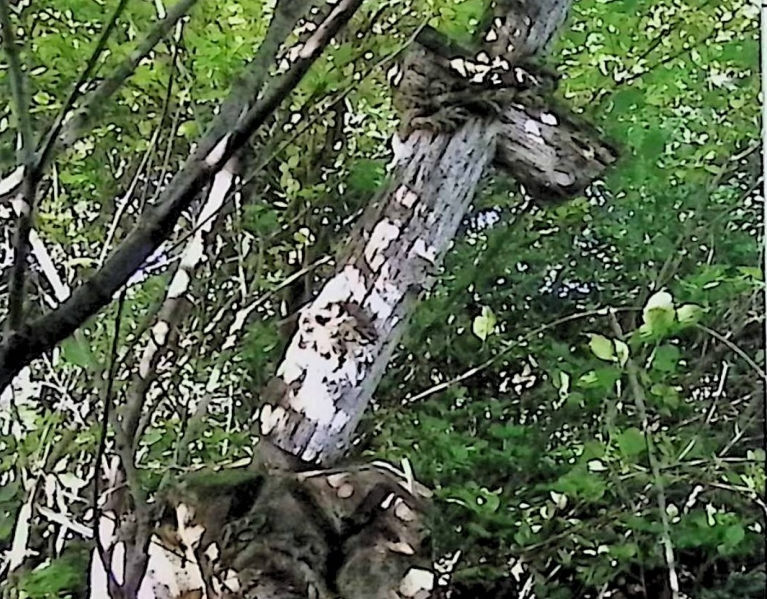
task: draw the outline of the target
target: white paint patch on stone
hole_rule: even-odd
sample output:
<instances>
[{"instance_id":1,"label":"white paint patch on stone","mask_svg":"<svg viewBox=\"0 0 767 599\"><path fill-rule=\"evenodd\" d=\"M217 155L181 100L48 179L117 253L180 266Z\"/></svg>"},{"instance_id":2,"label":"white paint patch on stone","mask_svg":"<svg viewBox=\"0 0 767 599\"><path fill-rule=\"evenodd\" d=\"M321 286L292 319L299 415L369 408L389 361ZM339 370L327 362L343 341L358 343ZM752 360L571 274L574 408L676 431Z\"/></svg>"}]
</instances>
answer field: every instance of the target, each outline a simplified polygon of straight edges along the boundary
<instances>
[{"instance_id":1,"label":"white paint patch on stone","mask_svg":"<svg viewBox=\"0 0 767 599\"><path fill-rule=\"evenodd\" d=\"M287 385L300 380L303 375L303 366L294 360L294 355L300 351L304 351L297 347L297 338L302 335L300 333L294 337L286 353L285 358L279 370L279 375Z\"/></svg>"},{"instance_id":2,"label":"white paint patch on stone","mask_svg":"<svg viewBox=\"0 0 767 599\"><path fill-rule=\"evenodd\" d=\"M216 543L210 543L206 549L205 548L204 554L208 559L215 562L219 559L220 555L220 549Z\"/></svg>"},{"instance_id":3,"label":"white paint patch on stone","mask_svg":"<svg viewBox=\"0 0 767 599\"><path fill-rule=\"evenodd\" d=\"M529 118L524 124L524 128L525 132L529 134L537 137L541 137L541 130L539 124L535 121Z\"/></svg>"},{"instance_id":4,"label":"white paint patch on stone","mask_svg":"<svg viewBox=\"0 0 767 599\"><path fill-rule=\"evenodd\" d=\"M494 59L492 64L493 68L500 69L507 71L511 70L511 65L506 59L497 56Z\"/></svg>"},{"instance_id":5,"label":"white paint patch on stone","mask_svg":"<svg viewBox=\"0 0 767 599\"><path fill-rule=\"evenodd\" d=\"M342 271L332 278L325 286L316 299L311 305L312 309L315 305L319 307L327 306L328 304L346 300L360 302L364 296L365 292L365 288L364 279L359 269L352 264L347 264Z\"/></svg>"},{"instance_id":6,"label":"white paint patch on stone","mask_svg":"<svg viewBox=\"0 0 767 599\"><path fill-rule=\"evenodd\" d=\"M416 517L415 513L404 501L400 501L395 505L394 512L396 517L403 521L408 522L412 522Z\"/></svg>"},{"instance_id":7,"label":"white paint patch on stone","mask_svg":"<svg viewBox=\"0 0 767 599\"><path fill-rule=\"evenodd\" d=\"M366 301L365 307L368 309L369 313L376 315L379 321L384 322L390 318L393 311L396 306L401 300L404 294L404 290L402 285L397 285L396 281L392 280L391 273L391 267L388 263L383 265L378 275L373 284L373 288Z\"/></svg>"},{"instance_id":8,"label":"white paint patch on stone","mask_svg":"<svg viewBox=\"0 0 767 599\"><path fill-rule=\"evenodd\" d=\"M364 257L373 270L378 270L383 264L385 260L384 252L388 248L392 241L398 238L401 233L400 227L388 218L384 218L375 226L367 243L364 250Z\"/></svg>"},{"instance_id":9,"label":"white paint patch on stone","mask_svg":"<svg viewBox=\"0 0 767 599\"><path fill-rule=\"evenodd\" d=\"M403 541L398 542L389 542L385 543L386 547L393 552L404 555L414 555L415 552L413 547L409 544Z\"/></svg>"},{"instance_id":10,"label":"white paint patch on stone","mask_svg":"<svg viewBox=\"0 0 767 599\"><path fill-rule=\"evenodd\" d=\"M387 173L393 171L396 166L407 159L412 153L412 149L402 140L396 132L391 136L391 143L393 155L392 160L387 164L386 169Z\"/></svg>"},{"instance_id":11,"label":"white paint patch on stone","mask_svg":"<svg viewBox=\"0 0 767 599\"><path fill-rule=\"evenodd\" d=\"M467 70L466 66L467 64L465 60L458 58L449 61L449 66L463 77L467 77Z\"/></svg>"},{"instance_id":12,"label":"white paint patch on stone","mask_svg":"<svg viewBox=\"0 0 767 599\"><path fill-rule=\"evenodd\" d=\"M319 453L318 444L313 436L309 442L307 448L303 451L301 455L301 459L306 462L313 462Z\"/></svg>"},{"instance_id":13,"label":"white paint patch on stone","mask_svg":"<svg viewBox=\"0 0 767 599\"><path fill-rule=\"evenodd\" d=\"M366 300L365 307L368 312L375 315L379 321L384 322L389 318L393 310L393 305L389 303L385 297L376 289L374 289Z\"/></svg>"},{"instance_id":14,"label":"white paint patch on stone","mask_svg":"<svg viewBox=\"0 0 767 599\"><path fill-rule=\"evenodd\" d=\"M431 571L419 568L410 568L399 585L399 592L405 597L410 598L414 598L421 592L428 592L433 589L435 582L435 575Z\"/></svg>"},{"instance_id":15,"label":"white paint patch on stone","mask_svg":"<svg viewBox=\"0 0 767 599\"><path fill-rule=\"evenodd\" d=\"M554 126L558 125L558 120L556 116L552 113L545 112L540 114L540 120L545 124Z\"/></svg>"},{"instance_id":16,"label":"white paint patch on stone","mask_svg":"<svg viewBox=\"0 0 767 599\"><path fill-rule=\"evenodd\" d=\"M177 511L178 533L180 538L186 547L193 549L197 547L205 531L203 526L195 523L194 518L194 509L182 503L177 506Z\"/></svg>"},{"instance_id":17,"label":"white paint patch on stone","mask_svg":"<svg viewBox=\"0 0 767 599\"><path fill-rule=\"evenodd\" d=\"M436 263L438 251L436 247L432 245L428 245L423 238L418 238L412 246L410 253L411 256L416 256L424 259L432 264Z\"/></svg>"},{"instance_id":18,"label":"white paint patch on stone","mask_svg":"<svg viewBox=\"0 0 767 599\"><path fill-rule=\"evenodd\" d=\"M223 583L227 589L233 592L237 592L240 590L241 586L237 572L231 569L228 569L225 574L224 578Z\"/></svg>"},{"instance_id":19,"label":"white paint patch on stone","mask_svg":"<svg viewBox=\"0 0 767 599\"><path fill-rule=\"evenodd\" d=\"M404 185L401 185L395 192L395 200L408 209L412 209L414 205L418 202L419 198L418 194L417 194Z\"/></svg>"},{"instance_id":20,"label":"white paint patch on stone","mask_svg":"<svg viewBox=\"0 0 767 599\"><path fill-rule=\"evenodd\" d=\"M337 488L341 486L348 477L348 473L342 472L343 473L338 473L327 476L327 481L329 485L333 488Z\"/></svg>"},{"instance_id":21,"label":"white paint patch on stone","mask_svg":"<svg viewBox=\"0 0 767 599\"><path fill-rule=\"evenodd\" d=\"M287 413L285 409L279 406L267 404L262 407L260 417L260 427L262 435L268 435L275 427L280 426L287 420Z\"/></svg>"},{"instance_id":22,"label":"white paint patch on stone","mask_svg":"<svg viewBox=\"0 0 767 599\"><path fill-rule=\"evenodd\" d=\"M556 171L553 176L554 180L558 185L563 186L568 186L574 184L575 178L572 174L559 171Z\"/></svg>"},{"instance_id":23,"label":"white paint patch on stone","mask_svg":"<svg viewBox=\"0 0 767 599\"><path fill-rule=\"evenodd\" d=\"M348 424L350 420L350 416L344 410L339 410L335 415L331 424L331 430L336 431L340 431Z\"/></svg>"},{"instance_id":24,"label":"white paint patch on stone","mask_svg":"<svg viewBox=\"0 0 767 599\"><path fill-rule=\"evenodd\" d=\"M304 414L309 419L324 427L329 425L336 411L336 394L332 393L323 379L325 378L329 367L325 366L320 370L307 371L303 385L294 396L288 400L293 409Z\"/></svg>"}]
</instances>

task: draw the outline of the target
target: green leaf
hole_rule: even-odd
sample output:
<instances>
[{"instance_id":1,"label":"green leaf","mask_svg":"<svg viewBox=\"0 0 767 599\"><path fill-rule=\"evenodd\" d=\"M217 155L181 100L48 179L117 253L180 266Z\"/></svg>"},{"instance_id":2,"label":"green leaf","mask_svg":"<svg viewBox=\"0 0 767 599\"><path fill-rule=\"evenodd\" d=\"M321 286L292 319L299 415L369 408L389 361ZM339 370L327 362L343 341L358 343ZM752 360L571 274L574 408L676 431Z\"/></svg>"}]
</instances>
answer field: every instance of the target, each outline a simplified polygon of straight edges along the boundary
<instances>
[{"instance_id":1,"label":"green leaf","mask_svg":"<svg viewBox=\"0 0 767 599\"><path fill-rule=\"evenodd\" d=\"M614 340L615 349L618 361L621 367L625 366L630 356L630 353L628 345L619 339Z\"/></svg>"},{"instance_id":2,"label":"green leaf","mask_svg":"<svg viewBox=\"0 0 767 599\"><path fill-rule=\"evenodd\" d=\"M688 326L693 325L700 321L701 318L704 311L701 306L694 304L685 304L676 309L676 316L679 323Z\"/></svg>"},{"instance_id":3,"label":"green leaf","mask_svg":"<svg viewBox=\"0 0 767 599\"><path fill-rule=\"evenodd\" d=\"M60 344L61 358L65 363L82 368L94 367L96 365L95 360L87 344L79 341L74 338L67 338Z\"/></svg>"},{"instance_id":4,"label":"green leaf","mask_svg":"<svg viewBox=\"0 0 767 599\"><path fill-rule=\"evenodd\" d=\"M593 473L583 466L577 466L560 478L550 489L567 495L575 500L580 499L588 501L597 501L602 498L607 490L607 485L603 478L598 474Z\"/></svg>"},{"instance_id":5,"label":"green leaf","mask_svg":"<svg viewBox=\"0 0 767 599\"><path fill-rule=\"evenodd\" d=\"M642 432L637 427L631 427L621 432L617 437L617 441L619 449L622 455L626 457L632 457L641 454L646 448L646 441Z\"/></svg>"},{"instance_id":6,"label":"green leaf","mask_svg":"<svg viewBox=\"0 0 767 599\"><path fill-rule=\"evenodd\" d=\"M484 341L493 333L496 325L496 318L492 310L488 306L484 306L482 310L482 314L474 319L472 326L472 330L475 336Z\"/></svg>"},{"instance_id":7,"label":"green leaf","mask_svg":"<svg viewBox=\"0 0 767 599\"><path fill-rule=\"evenodd\" d=\"M639 554L637 543L623 543L619 545L611 545L609 548L609 554L614 558L620 560L628 560Z\"/></svg>"},{"instance_id":8,"label":"green leaf","mask_svg":"<svg viewBox=\"0 0 767 599\"><path fill-rule=\"evenodd\" d=\"M617 113L625 113L635 109L644 104L644 93L639 89L634 87L630 87L620 91L613 96L613 101L614 111Z\"/></svg>"},{"instance_id":9,"label":"green leaf","mask_svg":"<svg viewBox=\"0 0 767 599\"><path fill-rule=\"evenodd\" d=\"M15 499L17 494L21 488L20 482L16 480L11 480L4 485L0 487L0 504L6 504L10 502Z\"/></svg>"},{"instance_id":10,"label":"green leaf","mask_svg":"<svg viewBox=\"0 0 767 599\"><path fill-rule=\"evenodd\" d=\"M680 357L680 351L676 346L668 345L662 345L655 349L652 356L652 369L664 374L674 373L677 371L677 367Z\"/></svg>"},{"instance_id":11,"label":"green leaf","mask_svg":"<svg viewBox=\"0 0 767 599\"><path fill-rule=\"evenodd\" d=\"M658 129L653 129L645 135L640 147L640 153L644 160L654 161L664 152L666 141L666 137L662 131Z\"/></svg>"},{"instance_id":12,"label":"green leaf","mask_svg":"<svg viewBox=\"0 0 767 599\"><path fill-rule=\"evenodd\" d=\"M148 445L152 445L156 443L162 439L164 434L164 430L153 428L148 431L143 437L142 441Z\"/></svg>"},{"instance_id":13,"label":"green leaf","mask_svg":"<svg viewBox=\"0 0 767 599\"><path fill-rule=\"evenodd\" d=\"M655 384L650 389L651 396L657 399L658 404L672 410L676 409L680 404L679 392L673 387L663 384Z\"/></svg>"},{"instance_id":14,"label":"green leaf","mask_svg":"<svg viewBox=\"0 0 767 599\"><path fill-rule=\"evenodd\" d=\"M593 354L598 358L605 361L612 362L616 361L615 348L611 340L599 334L589 334L590 339L589 346Z\"/></svg>"},{"instance_id":15,"label":"green leaf","mask_svg":"<svg viewBox=\"0 0 767 599\"><path fill-rule=\"evenodd\" d=\"M734 524L727 527L724 532L723 537L726 544L731 546L735 546L742 542L745 537L745 531L742 525L738 524Z\"/></svg>"},{"instance_id":16,"label":"green leaf","mask_svg":"<svg viewBox=\"0 0 767 599\"><path fill-rule=\"evenodd\" d=\"M674 323L675 314L672 296L668 292L660 291L651 296L643 310L643 331L652 336L661 336L669 331Z\"/></svg>"},{"instance_id":17,"label":"green leaf","mask_svg":"<svg viewBox=\"0 0 767 599\"><path fill-rule=\"evenodd\" d=\"M737 270L743 275L750 278L760 282L763 281L763 272L761 268L755 267L739 267Z\"/></svg>"}]
</instances>

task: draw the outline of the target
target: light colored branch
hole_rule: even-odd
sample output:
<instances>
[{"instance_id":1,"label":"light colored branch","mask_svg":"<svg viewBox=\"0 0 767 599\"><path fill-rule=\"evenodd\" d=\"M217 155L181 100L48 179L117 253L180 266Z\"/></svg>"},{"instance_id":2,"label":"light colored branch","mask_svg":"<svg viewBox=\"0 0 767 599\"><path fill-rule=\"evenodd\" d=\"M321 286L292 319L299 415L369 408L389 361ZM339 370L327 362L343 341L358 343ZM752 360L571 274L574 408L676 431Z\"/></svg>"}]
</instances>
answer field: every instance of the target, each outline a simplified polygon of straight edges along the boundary
<instances>
[{"instance_id":1,"label":"light colored branch","mask_svg":"<svg viewBox=\"0 0 767 599\"><path fill-rule=\"evenodd\" d=\"M127 402L123 412L122 425L125 435L132 440L134 446L142 431L139 422L146 395L156 377L156 370L159 360L173 349L178 327L188 308L185 297L203 254L204 241L221 209L235 180L236 160L230 159L220 171L216 173L206 199L182 256L181 262L171 282L164 301L130 386ZM290 9L278 6L265 37L250 66L236 84L232 94L224 103L220 112L219 120L234 123L245 108L251 103L263 86L269 66L275 62L279 50L300 18L312 2L303 0L289 5ZM226 137L207 156L219 154L226 150Z\"/></svg>"}]
</instances>

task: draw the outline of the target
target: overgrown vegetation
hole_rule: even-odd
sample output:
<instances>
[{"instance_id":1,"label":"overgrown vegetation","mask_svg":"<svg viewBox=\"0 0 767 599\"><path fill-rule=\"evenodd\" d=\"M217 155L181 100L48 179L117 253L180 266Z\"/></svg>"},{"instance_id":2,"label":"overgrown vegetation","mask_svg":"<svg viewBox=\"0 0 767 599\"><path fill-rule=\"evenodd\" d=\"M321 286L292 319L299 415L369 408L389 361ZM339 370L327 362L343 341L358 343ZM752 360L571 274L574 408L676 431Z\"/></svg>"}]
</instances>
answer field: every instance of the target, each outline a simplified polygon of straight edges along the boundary
<instances>
[{"instance_id":1,"label":"overgrown vegetation","mask_svg":"<svg viewBox=\"0 0 767 599\"><path fill-rule=\"evenodd\" d=\"M580 0L550 61L561 74L559 99L592 120L621 148L621 163L584 195L560 206L530 206L513 182L496 176L488 180L434 290L420 307L362 426L358 458L409 459L419 480L435 489L434 557L461 552L455 577L485 589L511 577L517 592L531 575L537 597L669 597L669 570L674 570L685 596L705 599L762 597L764 586L764 306L759 244L761 222L757 5L747 1ZM368 1L349 29L319 61L244 158L251 179L215 230L206 266L191 287L192 304L176 351L158 367L137 466L150 487L167 472L201 464L229 465L249 456L252 409L284 346L279 320L326 272L315 263L338 249L353 216L383 182L395 123L385 71L420 23L428 22L458 38L470 34L484 8L479 0ZM196 4L183 28L165 41L102 111L102 125L75 145L53 168L35 223L65 282L72 286L100 263L105 238L114 246L179 163L267 29L270 3L229 1ZM90 485L116 307L111 306L24 375L17 390L0 401L0 548L10 560L15 526L29 517L28 556L5 590L11 597L77 597L85 581L82 555L69 546L89 528ZM51 123L104 21L104 6L87 0L51 0L24 7L19 16L35 122ZM161 301L187 229L181 228L127 293L114 395L123 398L140 357L133 344ZM129 1L99 72L110 72L158 15L153 2ZM5 178L14 164L15 126L8 101L0 104L0 173ZM45 310L54 292L39 270L34 271L33 309ZM243 329L228 341L236 311L257 302ZM2 266L8 269L11 226L3 228ZM178 441L193 426L190 455L178 451ZM0 98L10 98L7 70L0 69ZM303 268L308 274L286 288L281 283ZM0 217L10 219L10 207L0 205Z\"/></svg>"}]
</instances>

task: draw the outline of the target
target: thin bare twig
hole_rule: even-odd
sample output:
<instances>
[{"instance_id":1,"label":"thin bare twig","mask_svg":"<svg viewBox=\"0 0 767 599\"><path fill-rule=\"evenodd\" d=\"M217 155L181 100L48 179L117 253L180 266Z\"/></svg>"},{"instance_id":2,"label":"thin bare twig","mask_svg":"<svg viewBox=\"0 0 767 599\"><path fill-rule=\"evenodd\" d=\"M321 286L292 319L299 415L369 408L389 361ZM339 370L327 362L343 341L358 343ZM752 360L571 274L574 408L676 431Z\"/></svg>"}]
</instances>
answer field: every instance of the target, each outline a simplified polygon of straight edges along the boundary
<instances>
[{"instance_id":1,"label":"thin bare twig","mask_svg":"<svg viewBox=\"0 0 767 599\"><path fill-rule=\"evenodd\" d=\"M14 242L14 259L9 286L8 317L6 324L6 332L15 331L20 325L23 317L24 307L27 258L30 252L30 242L29 237L38 176L33 167L34 161L35 144L30 112L25 87L25 78L21 63L12 23L9 0L0 0L0 30L2 34L3 49L8 63L10 84L14 110L16 115L18 132L21 139L20 156L24 171Z\"/></svg>"},{"instance_id":2,"label":"thin bare twig","mask_svg":"<svg viewBox=\"0 0 767 599\"><path fill-rule=\"evenodd\" d=\"M105 27L86 65L62 106L52 126L46 136L44 144L37 157L37 169L41 170L47 163L51 152L62 129L64 121L80 95L81 88L88 80L106 46L107 41L126 5L128 0L120 0Z\"/></svg>"},{"instance_id":3,"label":"thin bare twig","mask_svg":"<svg viewBox=\"0 0 767 599\"><path fill-rule=\"evenodd\" d=\"M126 193L117 207L111 223L99 257L98 266L102 266L109 250L118 225L123 213L130 203L140 178L150 167L150 159L156 150L165 120L169 110L178 61L179 47L177 39L174 47L166 91L159 120L148 146ZM182 34L179 26L177 38ZM169 147L172 146L172 140L169 140Z\"/></svg>"},{"instance_id":4,"label":"thin bare twig","mask_svg":"<svg viewBox=\"0 0 767 599\"><path fill-rule=\"evenodd\" d=\"M642 425L649 462L657 492L657 500L662 526L661 538L664 549L664 554L669 574L669 583L672 599L679 599L679 583L676 569L673 545L671 540L670 525L667 510L667 504L665 491L659 463L655 454L655 448L650 429L644 390L639 380L639 368L630 356L626 363L629 384ZM617 339L623 339L624 335L614 311L610 310L609 316L610 326Z\"/></svg>"},{"instance_id":5,"label":"thin bare twig","mask_svg":"<svg viewBox=\"0 0 767 599\"><path fill-rule=\"evenodd\" d=\"M595 316L604 316L608 313L605 308L573 314L560 318L536 328L526 334L518 340L508 342L505 348L496 355L476 366L447 381L435 385L407 399L408 402L414 402L445 390L476 375L485 370L504 357L514 349L520 347L526 341L548 330L569 322ZM613 309L617 312L637 311L633 308Z\"/></svg>"},{"instance_id":6,"label":"thin bare twig","mask_svg":"<svg viewBox=\"0 0 767 599\"><path fill-rule=\"evenodd\" d=\"M44 145L45 153L45 160L41 160L43 153L38 153L35 163L38 174L43 172L55 155L58 148L69 148L83 135L94 121L97 113L134 72L143 59L147 57L154 48L190 10L198 0L180 0L167 13L165 17L156 23L141 41L133 52L109 75L97 85L95 89L85 95L79 108L72 112L69 106L66 112L72 116L66 121L67 114L61 113L62 119L57 136L53 136L49 133ZM16 195L23 184L21 177L16 176L4 180L0 193L2 197ZM109 31L105 30L103 35L108 35ZM92 57L95 65L97 57ZM77 90L81 86L79 80Z\"/></svg>"},{"instance_id":7,"label":"thin bare twig","mask_svg":"<svg viewBox=\"0 0 767 599\"><path fill-rule=\"evenodd\" d=\"M100 435L96 456L94 462L94 478L92 502L93 520L93 532L98 552L108 576L112 579L111 583L116 584L107 558L107 554L100 537L98 527L100 519L98 502L99 498L100 466L105 454L107 433L110 414L111 398L117 360L117 352L122 314L126 292L124 288L118 300L117 311L115 318L113 337L110 354L110 363L104 399L104 411L102 419Z\"/></svg>"},{"instance_id":8,"label":"thin bare twig","mask_svg":"<svg viewBox=\"0 0 767 599\"><path fill-rule=\"evenodd\" d=\"M319 110L315 116L310 119L302 120L302 125L296 128L295 132L275 149L272 151L230 190L225 201L227 203L255 179L256 175L283 152L286 148L308 131L310 127L318 122L325 114L325 110ZM413 42L420 31L428 24L428 20L424 20L407 40L397 48L374 64L361 74L360 78L342 91L332 96L326 105L330 106L341 101L353 92L369 75L393 60L406 49ZM197 228L204 226L212 216L197 223L194 228L183 235L168 248L169 253L182 245L190 238L195 235ZM313 98L309 99L297 112L303 112ZM147 262L142 266L147 267L152 263Z\"/></svg>"},{"instance_id":9,"label":"thin bare twig","mask_svg":"<svg viewBox=\"0 0 767 599\"><path fill-rule=\"evenodd\" d=\"M137 47L113 73L105 79L91 92L87 94L81 107L65 125L55 143L69 148L84 132L93 121L96 114L108 99L117 91L134 72L143 59L147 57L153 49L172 29L180 19L187 15L197 0L179 0L179 2L169 9L165 17L156 23Z\"/></svg>"},{"instance_id":10,"label":"thin bare twig","mask_svg":"<svg viewBox=\"0 0 767 599\"><path fill-rule=\"evenodd\" d=\"M714 330L702 324L697 324L695 327L715 338L725 345L745 361L752 370L761 378L763 382L767 382L767 373L751 358L746 354L744 350L721 334Z\"/></svg>"},{"instance_id":11,"label":"thin bare twig","mask_svg":"<svg viewBox=\"0 0 767 599\"><path fill-rule=\"evenodd\" d=\"M172 293L168 291L158 315L158 322L153 326L163 325L165 332L162 343L151 338L144 349L138 368L133 374L122 415L123 433L132 439L134 449L138 439L136 433L146 396L157 376L157 365L159 360L175 349L179 325L185 316L189 306L185 299L185 288L182 293L180 286L187 287L199 263L200 256L189 254L186 260L182 260L171 282ZM275 61L279 50L300 18L309 7L310 2L304 1L290 5L290 10L277 10L272 19L263 42L257 52L251 66L240 80L232 96L224 102L221 111L222 115L229 115L233 122L243 110L232 108L235 98L244 98L247 107L264 85L269 66ZM220 215L227 191L236 179L235 160L231 165L215 175L219 185L214 184L209 186L207 197L200 214L194 230L193 240L203 243L201 236L212 227L214 219ZM227 187L220 188L225 182Z\"/></svg>"}]
</instances>

